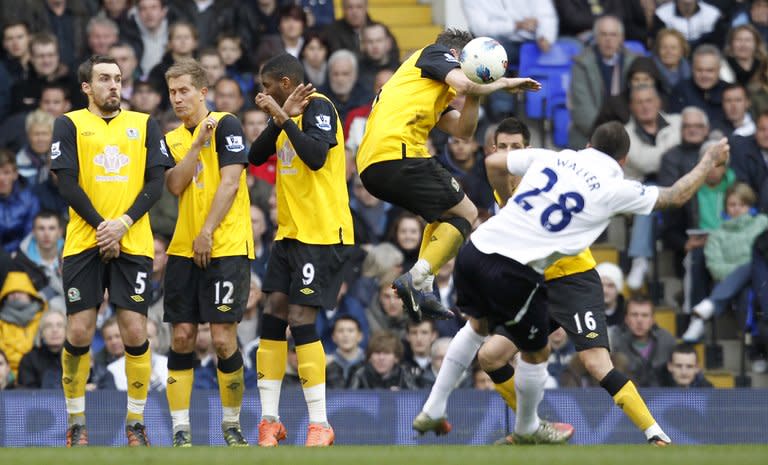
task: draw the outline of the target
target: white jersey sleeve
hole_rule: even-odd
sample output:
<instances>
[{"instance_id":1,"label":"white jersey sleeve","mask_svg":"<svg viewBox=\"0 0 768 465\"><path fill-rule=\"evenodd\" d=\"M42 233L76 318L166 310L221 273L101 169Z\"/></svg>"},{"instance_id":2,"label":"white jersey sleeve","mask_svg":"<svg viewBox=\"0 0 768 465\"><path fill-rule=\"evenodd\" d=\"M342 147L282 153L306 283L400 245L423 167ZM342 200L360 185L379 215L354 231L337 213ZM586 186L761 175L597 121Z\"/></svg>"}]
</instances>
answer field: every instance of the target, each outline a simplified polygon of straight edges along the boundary
<instances>
[{"instance_id":1,"label":"white jersey sleeve","mask_svg":"<svg viewBox=\"0 0 768 465\"><path fill-rule=\"evenodd\" d=\"M509 172L514 175L521 176L526 172L533 162L540 157L552 157L556 155L556 152L550 150L542 149L529 148L527 149L521 149L510 151L507 156L507 168Z\"/></svg>"},{"instance_id":2,"label":"white jersey sleeve","mask_svg":"<svg viewBox=\"0 0 768 465\"><path fill-rule=\"evenodd\" d=\"M611 200L611 210L616 213L629 213L646 215L652 212L659 195L659 188L655 186L646 186L636 181L626 180L623 179L617 182L613 190L614 194Z\"/></svg>"}]
</instances>

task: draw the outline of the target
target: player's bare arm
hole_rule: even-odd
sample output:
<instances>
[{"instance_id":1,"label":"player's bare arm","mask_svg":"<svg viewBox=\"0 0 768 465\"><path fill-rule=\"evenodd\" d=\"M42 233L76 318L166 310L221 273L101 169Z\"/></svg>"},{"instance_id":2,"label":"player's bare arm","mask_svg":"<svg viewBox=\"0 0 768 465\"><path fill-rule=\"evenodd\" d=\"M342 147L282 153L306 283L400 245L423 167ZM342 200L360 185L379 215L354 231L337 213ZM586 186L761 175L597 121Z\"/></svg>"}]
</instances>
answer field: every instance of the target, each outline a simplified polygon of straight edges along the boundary
<instances>
[{"instance_id":1,"label":"player's bare arm","mask_svg":"<svg viewBox=\"0 0 768 465\"><path fill-rule=\"evenodd\" d=\"M697 165L688 173L682 177L670 187L666 188L660 188L658 198L654 207L656 210L668 208L681 208L695 194L704 182L708 173L712 168L727 163L729 156L729 146L726 138L722 138L718 143L710 147L705 153Z\"/></svg>"},{"instance_id":2,"label":"player's bare arm","mask_svg":"<svg viewBox=\"0 0 768 465\"><path fill-rule=\"evenodd\" d=\"M166 182L168 189L173 195L178 196L184 191L191 181L194 175L200 151L207 140L211 138L218 123L213 117L205 117L199 124L198 135L193 142L189 150L182 159L172 168L166 171Z\"/></svg>"},{"instance_id":3,"label":"player's bare arm","mask_svg":"<svg viewBox=\"0 0 768 465\"><path fill-rule=\"evenodd\" d=\"M473 137L477 127L479 116L480 98L476 96L468 95L467 94L464 105L461 111L453 110L447 112L438 120L437 127L441 130L455 137L467 139Z\"/></svg>"},{"instance_id":4,"label":"player's bare arm","mask_svg":"<svg viewBox=\"0 0 768 465\"><path fill-rule=\"evenodd\" d=\"M205 268L210 263L213 240L212 236L213 232L219 225L230 209L235 198L239 185L239 180L245 165L237 164L223 166L220 171L221 175L221 179L205 221L200 232L193 242L193 260L198 267Z\"/></svg>"},{"instance_id":5,"label":"player's bare arm","mask_svg":"<svg viewBox=\"0 0 768 465\"><path fill-rule=\"evenodd\" d=\"M506 90L510 92L537 91L541 89L541 84L530 78L510 78L504 77L488 84L479 84L472 81L468 78L460 68L455 68L448 73L445 78L445 82L453 88L460 94L468 95L483 96L488 95L499 90Z\"/></svg>"},{"instance_id":6,"label":"player's bare arm","mask_svg":"<svg viewBox=\"0 0 768 465\"><path fill-rule=\"evenodd\" d=\"M499 151L490 155L485 158L485 164L487 176L490 184L497 195L497 199L500 203L500 206L504 206L512 194L514 185L519 182L519 178L515 177L518 181L514 184L510 182L510 175L507 166L507 160L508 152L504 151Z\"/></svg>"}]
</instances>

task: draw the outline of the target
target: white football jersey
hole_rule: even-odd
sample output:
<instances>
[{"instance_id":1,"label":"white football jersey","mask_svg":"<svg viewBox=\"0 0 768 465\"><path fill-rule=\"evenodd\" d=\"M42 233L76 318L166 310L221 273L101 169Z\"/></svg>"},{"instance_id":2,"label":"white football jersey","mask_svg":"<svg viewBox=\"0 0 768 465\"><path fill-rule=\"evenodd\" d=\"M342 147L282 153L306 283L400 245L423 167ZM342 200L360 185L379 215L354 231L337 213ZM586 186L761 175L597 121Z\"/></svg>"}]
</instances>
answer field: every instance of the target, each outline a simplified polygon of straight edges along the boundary
<instances>
[{"instance_id":1,"label":"white football jersey","mask_svg":"<svg viewBox=\"0 0 768 465\"><path fill-rule=\"evenodd\" d=\"M618 213L650 214L658 197L658 187L645 186L635 181L625 180L621 166L611 157L597 150L589 148L580 151L566 150L559 152L542 149L525 149L512 151L507 158L508 172L517 175L524 175L519 185L505 207L484 223L469 238L477 249L486 254L496 253L513 259L541 271L562 256L575 255L591 245L607 227L611 218Z\"/></svg>"}]
</instances>

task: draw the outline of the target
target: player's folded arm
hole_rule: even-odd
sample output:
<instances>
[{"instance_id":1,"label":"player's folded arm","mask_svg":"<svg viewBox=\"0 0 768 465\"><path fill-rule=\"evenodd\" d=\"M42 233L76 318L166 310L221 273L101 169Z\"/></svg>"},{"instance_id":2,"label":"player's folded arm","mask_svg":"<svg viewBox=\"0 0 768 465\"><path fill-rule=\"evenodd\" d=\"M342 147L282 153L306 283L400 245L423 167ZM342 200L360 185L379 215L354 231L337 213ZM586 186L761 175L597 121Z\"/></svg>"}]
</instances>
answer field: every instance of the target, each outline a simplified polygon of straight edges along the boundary
<instances>
[{"instance_id":1,"label":"player's folded arm","mask_svg":"<svg viewBox=\"0 0 768 465\"><path fill-rule=\"evenodd\" d=\"M270 118L266 127L252 144L248 156L248 161L255 166L259 166L263 164L275 153L276 141L282 129L275 124L274 120Z\"/></svg>"}]
</instances>

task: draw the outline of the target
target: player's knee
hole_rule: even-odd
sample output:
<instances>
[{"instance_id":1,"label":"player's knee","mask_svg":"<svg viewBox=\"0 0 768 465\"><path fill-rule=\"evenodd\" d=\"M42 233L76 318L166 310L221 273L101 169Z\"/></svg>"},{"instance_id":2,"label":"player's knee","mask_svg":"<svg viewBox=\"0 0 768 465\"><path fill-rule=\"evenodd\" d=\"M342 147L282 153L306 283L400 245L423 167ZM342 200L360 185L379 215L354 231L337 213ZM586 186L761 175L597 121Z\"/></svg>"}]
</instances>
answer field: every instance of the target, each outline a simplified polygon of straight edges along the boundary
<instances>
[{"instance_id":1,"label":"player's knee","mask_svg":"<svg viewBox=\"0 0 768 465\"><path fill-rule=\"evenodd\" d=\"M217 337L215 335L212 339L212 343L215 351L219 359L226 359L230 357L234 352L237 348L237 343L230 338L222 335Z\"/></svg>"},{"instance_id":2,"label":"player's knee","mask_svg":"<svg viewBox=\"0 0 768 465\"><path fill-rule=\"evenodd\" d=\"M585 368L591 376L599 381L610 372L613 367L610 357L606 349L602 348L594 348L579 352L579 357Z\"/></svg>"},{"instance_id":3,"label":"player's knee","mask_svg":"<svg viewBox=\"0 0 768 465\"><path fill-rule=\"evenodd\" d=\"M500 355L499 353L488 346L484 345L478 352L477 356L478 362L483 371L488 372L494 371L500 368L507 363Z\"/></svg>"},{"instance_id":4,"label":"player's knee","mask_svg":"<svg viewBox=\"0 0 768 465\"><path fill-rule=\"evenodd\" d=\"M288 312L287 319L289 325L291 328L304 325L311 325L315 323L317 312L315 308L300 306L291 306Z\"/></svg>"},{"instance_id":5,"label":"player's knee","mask_svg":"<svg viewBox=\"0 0 768 465\"><path fill-rule=\"evenodd\" d=\"M462 235L466 240L472 231L472 222L474 222L474 219L470 220L464 217L451 217L444 220L444 222L450 224L456 228ZM476 207L472 206L474 210L474 215L473 219L477 217L477 211Z\"/></svg>"},{"instance_id":6,"label":"player's knee","mask_svg":"<svg viewBox=\"0 0 768 465\"><path fill-rule=\"evenodd\" d=\"M89 329L87 325L80 323L70 322L67 329L67 339L72 346L80 347L88 345L92 342L93 331Z\"/></svg>"},{"instance_id":7,"label":"player's knee","mask_svg":"<svg viewBox=\"0 0 768 465\"><path fill-rule=\"evenodd\" d=\"M268 314L280 319L284 320L288 320L288 302L287 297L283 294L277 293L273 293L269 296L265 310L265 314Z\"/></svg>"},{"instance_id":8,"label":"player's knee","mask_svg":"<svg viewBox=\"0 0 768 465\"><path fill-rule=\"evenodd\" d=\"M172 347L174 351L181 353L186 353L190 352L194 350L195 340L193 331L189 330L180 330L176 327L173 332L172 343Z\"/></svg>"},{"instance_id":9,"label":"player's knee","mask_svg":"<svg viewBox=\"0 0 768 465\"><path fill-rule=\"evenodd\" d=\"M545 345L544 347L538 350L531 351L521 352L521 357L525 362L533 364L538 364L542 363L547 362L550 353L549 346Z\"/></svg>"}]
</instances>

